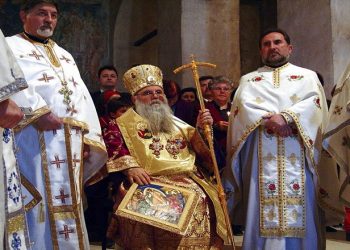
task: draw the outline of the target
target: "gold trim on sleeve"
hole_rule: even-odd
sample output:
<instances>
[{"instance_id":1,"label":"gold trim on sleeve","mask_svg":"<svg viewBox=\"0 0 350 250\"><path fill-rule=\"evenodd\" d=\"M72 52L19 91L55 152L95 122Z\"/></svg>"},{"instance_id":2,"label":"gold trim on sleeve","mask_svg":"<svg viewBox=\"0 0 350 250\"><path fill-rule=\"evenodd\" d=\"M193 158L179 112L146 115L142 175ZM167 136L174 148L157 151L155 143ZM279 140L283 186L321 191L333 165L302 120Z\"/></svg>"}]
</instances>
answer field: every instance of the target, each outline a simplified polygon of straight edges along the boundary
<instances>
[{"instance_id":1,"label":"gold trim on sleeve","mask_svg":"<svg viewBox=\"0 0 350 250\"><path fill-rule=\"evenodd\" d=\"M16 133L20 131L29 125L33 123L42 116L46 114L51 112L51 110L47 107L49 106L45 106L43 107L38 109L31 113L31 116L22 120L13 130Z\"/></svg>"},{"instance_id":2,"label":"gold trim on sleeve","mask_svg":"<svg viewBox=\"0 0 350 250\"><path fill-rule=\"evenodd\" d=\"M107 162L107 169L108 173L116 172L121 171L126 169L140 167L140 166L134 157L130 155L126 155L115 159L109 159Z\"/></svg>"}]
</instances>

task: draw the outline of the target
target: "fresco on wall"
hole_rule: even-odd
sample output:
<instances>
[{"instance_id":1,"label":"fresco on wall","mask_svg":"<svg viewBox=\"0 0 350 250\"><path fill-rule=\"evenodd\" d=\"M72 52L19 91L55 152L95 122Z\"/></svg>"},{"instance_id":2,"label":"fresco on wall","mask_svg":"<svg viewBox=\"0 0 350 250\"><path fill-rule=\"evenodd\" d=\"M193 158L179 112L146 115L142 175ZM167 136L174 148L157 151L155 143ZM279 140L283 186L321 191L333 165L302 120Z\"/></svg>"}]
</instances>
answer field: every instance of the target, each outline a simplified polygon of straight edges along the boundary
<instances>
[{"instance_id":1,"label":"fresco on wall","mask_svg":"<svg viewBox=\"0 0 350 250\"><path fill-rule=\"evenodd\" d=\"M58 2L60 10L59 20L53 39L62 47L71 53L75 59L80 71L81 75L87 86L92 91L97 88L96 83L96 75L101 62L108 61L108 56L107 41L109 26L106 7L102 4L103 0L62 0ZM20 1L11 0L13 1L0 0L0 27L6 36L10 36L22 31L22 25L19 18Z\"/></svg>"}]
</instances>

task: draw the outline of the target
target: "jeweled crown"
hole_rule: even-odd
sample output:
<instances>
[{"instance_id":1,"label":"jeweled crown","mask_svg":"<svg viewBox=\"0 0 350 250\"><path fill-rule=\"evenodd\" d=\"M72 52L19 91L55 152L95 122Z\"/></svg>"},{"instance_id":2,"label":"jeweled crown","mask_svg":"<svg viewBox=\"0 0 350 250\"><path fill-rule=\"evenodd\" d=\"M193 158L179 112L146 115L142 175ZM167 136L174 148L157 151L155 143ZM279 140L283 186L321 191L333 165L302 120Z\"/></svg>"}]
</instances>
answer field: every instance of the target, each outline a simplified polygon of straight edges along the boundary
<instances>
[{"instance_id":1,"label":"jeweled crown","mask_svg":"<svg viewBox=\"0 0 350 250\"><path fill-rule=\"evenodd\" d=\"M130 69L124 74L123 78L123 82L126 89L133 95L140 90L145 87L150 86L155 86L153 85L159 86L163 88L162 79L162 74L161 70L157 67L152 65L145 64L143 65L139 65L134 67Z\"/></svg>"}]
</instances>

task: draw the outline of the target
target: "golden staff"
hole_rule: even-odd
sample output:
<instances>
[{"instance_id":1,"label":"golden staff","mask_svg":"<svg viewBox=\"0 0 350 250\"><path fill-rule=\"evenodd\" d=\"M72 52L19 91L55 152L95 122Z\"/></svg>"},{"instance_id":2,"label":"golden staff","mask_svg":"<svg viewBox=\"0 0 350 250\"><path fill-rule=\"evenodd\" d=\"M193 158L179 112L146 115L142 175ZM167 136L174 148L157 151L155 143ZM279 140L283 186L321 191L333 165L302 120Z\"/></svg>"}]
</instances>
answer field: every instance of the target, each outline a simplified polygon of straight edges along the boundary
<instances>
[{"instance_id":1,"label":"golden staff","mask_svg":"<svg viewBox=\"0 0 350 250\"><path fill-rule=\"evenodd\" d=\"M210 152L214 167L214 174L217 181L218 193L219 198L221 206L223 210L226 224L229 235L229 239L234 249L235 249L235 244L233 235L230 221L228 213L226 201L226 197L225 193L223 189L220 175L219 170L216 159L212 135L212 129L207 123L204 128L204 133L209 145ZM197 66L203 66L207 67L216 68L216 65L214 64L203 62L196 62L193 55L191 55L191 63L186 64L181 66L172 71L176 74L181 71L186 69L191 68L196 88L201 110L203 111L205 110L205 106L200 86L198 73Z\"/></svg>"}]
</instances>

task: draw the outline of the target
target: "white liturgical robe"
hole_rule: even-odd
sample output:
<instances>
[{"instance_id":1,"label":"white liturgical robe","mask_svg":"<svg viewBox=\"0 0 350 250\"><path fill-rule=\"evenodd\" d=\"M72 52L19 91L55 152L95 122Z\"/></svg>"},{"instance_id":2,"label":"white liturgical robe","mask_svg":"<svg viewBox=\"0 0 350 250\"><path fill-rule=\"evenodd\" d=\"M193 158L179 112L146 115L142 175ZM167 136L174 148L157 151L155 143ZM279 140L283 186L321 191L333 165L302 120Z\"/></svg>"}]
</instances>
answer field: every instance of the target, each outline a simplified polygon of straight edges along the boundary
<instances>
[{"instance_id":1,"label":"white liturgical robe","mask_svg":"<svg viewBox=\"0 0 350 250\"><path fill-rule=\"evenodd\" d=\"M317 200L317 171L316 167L320 151L320 146L323 125L327 110L323 89L315 73L309 70L288 63L278 68L263 67L242 77L232 105L230 121L228 132L228 166L224 169L223 181L228 197L228 205L234 224L245 224L245 233L243 245L243 249L313 249L322 248L323 241L320 227ZM293 132L290 137L281 137L276 135L264 126L264 117L273 114L281 114L291 127Z\"/></svg>"},{"instance_id":2,"label":"white liturgical robe","mask_svg":"<svg viewBox=\"0 0 350 250\"><path fill-rule=\"evenodd\" d=\"M0 162L0 220L0 248L2 249L3 245L7 249L30 249L26 220L25 217L24 205L22 199L21 178L17 162L14 154L15 150L14 136L11 129L5 128L0 128L1 141L0 144L0 153L1 157ZM27 85L22 72L16 62L16 60L6 42L1 29L0 31L0 102L2 102L11 97L11 96L27 87ZM3 243L3 239L5 239L5 244Z\"/></svg>"},{"instance_id":3,"label":"white liturgical robe","mask_svg":"<svg viewBox=\"0 0 350 250\"><path fill-rule=\"evenodd\" d=\"M16 128L16 135L19 151L17 155L21 172L26 181L22 183L25 187L25 199L31 244L34 249L87 249L89 246L83 214L82 200L83 184L97 173L104 164L107 158L105 147L102 139L98 118L92 100L86 87L80 76L78 69L72 56L50 39L46 44L33 41L23 33L6 38L24 74L29 86L27 90L15 95L14 99L19 106L32 111L25 121ZM64 124L60 129L52 131L38 131L34 124L37 119L50 112L63 119ZM90 157L84 161L83 156L84 145L88 145L90 149Z\"/></svg>"}]
</instances>

